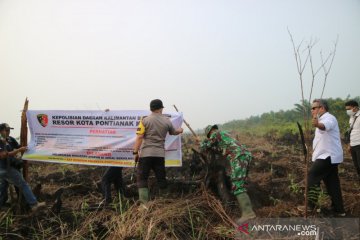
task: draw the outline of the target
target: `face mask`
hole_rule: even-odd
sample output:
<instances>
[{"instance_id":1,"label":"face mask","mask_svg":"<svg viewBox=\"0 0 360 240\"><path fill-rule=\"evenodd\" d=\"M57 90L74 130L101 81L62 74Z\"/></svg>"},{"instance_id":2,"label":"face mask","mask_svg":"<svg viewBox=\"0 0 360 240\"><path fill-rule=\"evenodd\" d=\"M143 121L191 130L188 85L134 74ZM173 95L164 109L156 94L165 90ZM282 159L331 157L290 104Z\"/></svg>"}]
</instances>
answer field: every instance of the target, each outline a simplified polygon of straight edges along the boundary
<instances>
[{"instance_id":1,"label":"face mask","mask_svg":"<svg viewBox=\"0 0 360 240\"><path fill-rule=\"evenodd\" d=\"M351 117L356 113L352 111L352 109L348 110L346 110L347 115Z\"/></svg>"}]
</instances>

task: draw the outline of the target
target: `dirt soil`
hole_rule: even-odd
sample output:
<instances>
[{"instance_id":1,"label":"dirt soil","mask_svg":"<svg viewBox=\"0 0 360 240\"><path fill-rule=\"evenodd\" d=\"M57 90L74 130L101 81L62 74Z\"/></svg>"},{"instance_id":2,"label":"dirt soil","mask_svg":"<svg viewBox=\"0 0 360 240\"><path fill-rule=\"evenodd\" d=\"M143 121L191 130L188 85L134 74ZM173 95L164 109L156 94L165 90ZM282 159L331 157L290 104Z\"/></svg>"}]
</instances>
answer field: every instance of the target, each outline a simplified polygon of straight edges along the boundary
<instances>
[{"instance_id":1,"label":"dirt soil","mask_svg":"<svg viewBox=\"0 0 360 240\"><path fill-rule=\"evenodd\" d=\"M14 189L11 188L11 198L8 204L0 209L0 240L5 239L232 239L235 226L234 220L242 215L234 198L227 204L218 201L218 196L205 186L203 179L205 173L202 166L194 168L191 138L185 136L183 147L183 168L167 168L167 176L169 183L169 195L165 198L159 196L154 176L150 177L151 200L148 211L139 208L136 184L131 180L132 168L124 169L123 176L126 187L126 198L115 199L113 205L104 207L100 186L101 178L106 168L90 166L55 164L30 162L30 184L39 200L46 202L47 206L32 215L25 206L19 205ZM303 213L297 210L297 206L304 204L304 160L299 142L294 144L246 135L238 139L248 146L254 156L250 171L249 194L253 202L254 210L259 218L294 217L303 217ZM360 184L349 154L345 150L345 161L339 168L340 180L347 217L360 218ZM325 192L320 197L321 213L311 213L308 217L333 218L329 198Z\"/></svg>"}]
</instances>

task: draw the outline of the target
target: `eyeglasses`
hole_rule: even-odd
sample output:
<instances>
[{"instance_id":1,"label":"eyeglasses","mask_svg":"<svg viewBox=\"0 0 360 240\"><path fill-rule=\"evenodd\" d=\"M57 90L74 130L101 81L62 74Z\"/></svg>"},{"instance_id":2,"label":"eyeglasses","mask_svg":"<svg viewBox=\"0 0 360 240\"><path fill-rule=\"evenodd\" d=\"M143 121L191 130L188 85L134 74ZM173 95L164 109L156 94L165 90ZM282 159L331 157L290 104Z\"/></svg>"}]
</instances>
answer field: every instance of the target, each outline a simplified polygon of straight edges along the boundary
<instances>
[{"instance_id":1,"label":"eyeglasses","mask_svg":"<svg viewBox=\"0 0 360 240\"><path fill-rule=\"evenodd\" d=\"M315 106L317 107L312 107L311 110L315 110L316 108L320 108L322 106Z\"/></svg>"}]
</instances>

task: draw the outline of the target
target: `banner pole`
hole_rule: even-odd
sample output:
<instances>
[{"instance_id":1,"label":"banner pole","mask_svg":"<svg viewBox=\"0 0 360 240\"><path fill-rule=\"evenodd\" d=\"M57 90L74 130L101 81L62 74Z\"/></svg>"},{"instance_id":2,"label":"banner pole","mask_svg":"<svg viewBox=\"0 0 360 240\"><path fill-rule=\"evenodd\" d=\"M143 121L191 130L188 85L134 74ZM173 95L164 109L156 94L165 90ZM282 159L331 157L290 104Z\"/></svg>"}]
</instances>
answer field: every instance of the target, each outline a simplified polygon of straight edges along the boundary
<instances>
[{"instance_id":1,"label":"banner pole","mask_svg":"<svg viewBox=\"0 0 360 240\"><path fill-rule=\"evenodd\" d=\"M27 146L27 135L28 131L27 124L27 120L26 113L28 109L28 106L29 102L27 97L26 97L24 105L22 112L21 118L21 122L20 141L20 145L23 146ZM29 174L28 173L28 162L29 161L25 160L23 162L23 176L26 181L28 181Z\"/></svg>"},{"instance_id":2,"label":"banner pole","mask_svg":"<svg viewBox=\"0 0 360 240\"><path fill-rule=\"evenodd\" d=\"M198 138L198 136L195 132L191 127L188 122L184 119L183 120L184 124L187 126L195 138ZM173 106L177 112L179 112L178 108L174 105Z\"/></svg>"}]
</instances>

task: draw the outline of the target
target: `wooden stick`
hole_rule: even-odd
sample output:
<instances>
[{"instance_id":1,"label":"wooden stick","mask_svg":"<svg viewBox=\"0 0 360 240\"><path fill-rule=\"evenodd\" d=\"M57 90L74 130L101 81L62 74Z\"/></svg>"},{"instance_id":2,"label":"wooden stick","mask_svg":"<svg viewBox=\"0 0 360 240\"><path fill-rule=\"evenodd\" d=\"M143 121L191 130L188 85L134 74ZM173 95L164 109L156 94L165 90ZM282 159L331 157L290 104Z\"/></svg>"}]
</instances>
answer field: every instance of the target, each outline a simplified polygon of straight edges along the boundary
<instances>
[{"instance_id":1,"label":"wooden stick","mask_svg":"<svg viewBox=\"0 0 360 240\"><path fill-rule=\"evenodd\" d=\"M189 129L196 139L197 137L198 139L198 136L195 132L186 121L184 118L183 121L185 124ZM179 112L178 108L174 105L173 105L176 111Z\"/></svg>"},{"instance_id":2,"label":"wooden stick","mask_svg":"<svg viewBox=\"0 0 360 240\"><path fill-rule=\"evenodd\" d=\"M28 104L29 102L27 98L25 100L24 107L22 112L21 121L20 142L20 145L23 146L27 146L27 134L28 130L27 125L27 120L26 113L28 109ZM24 160L23 163L23 176L26 181L28 181L28 161Z\"/></svg>"},{"instance_id":3,"label":"wooden stick","mask_svg":"<svg viewBox=\"0 0 360 240\"><path fill-rule=\"evenodd\" d=\"M304 159L305 167L305 204L305 218L307 218L308 200L308 149L305 138L304 133L302 129L302 127L300 123L298 121L297 123L300 135L303 148Z\"/></svg>"}]
</instances>

